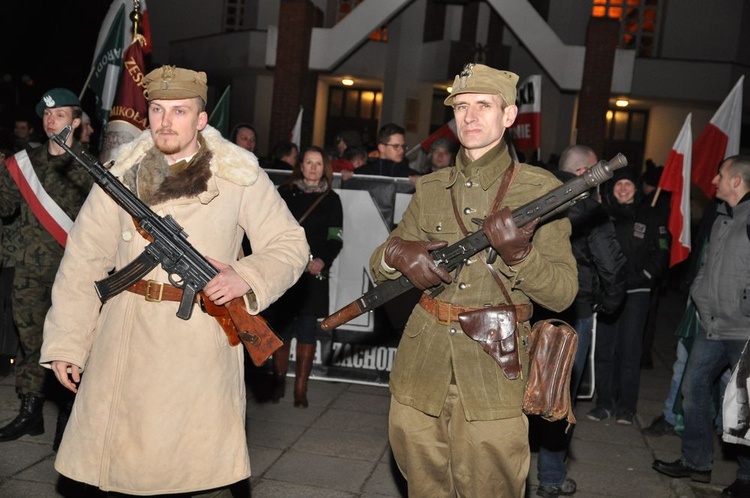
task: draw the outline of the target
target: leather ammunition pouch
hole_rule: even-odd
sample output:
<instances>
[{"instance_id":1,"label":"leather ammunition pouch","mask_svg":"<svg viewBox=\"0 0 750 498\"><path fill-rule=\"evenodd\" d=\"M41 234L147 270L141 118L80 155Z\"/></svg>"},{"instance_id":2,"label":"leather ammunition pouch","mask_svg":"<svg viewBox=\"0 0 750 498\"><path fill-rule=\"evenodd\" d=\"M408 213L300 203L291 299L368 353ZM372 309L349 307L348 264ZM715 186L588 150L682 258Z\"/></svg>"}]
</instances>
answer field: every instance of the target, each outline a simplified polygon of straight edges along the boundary
<instances>
[{"instance_id":1,"label":"leather ammunition pouch","mask_svg":"<svg viewBox=\"0 0 750 498\"><path fill-rule=\"evenodd\" d=\"M532 327L529 343L529 376L524 394L523 411L530 415L538 415L549 421L555 421L565 419L571 424L577 423L572 408L570 389L571 372L578 345L578 338L575 329L560 319L549 319L536 322Z\"/></svg>"}]
</instances>

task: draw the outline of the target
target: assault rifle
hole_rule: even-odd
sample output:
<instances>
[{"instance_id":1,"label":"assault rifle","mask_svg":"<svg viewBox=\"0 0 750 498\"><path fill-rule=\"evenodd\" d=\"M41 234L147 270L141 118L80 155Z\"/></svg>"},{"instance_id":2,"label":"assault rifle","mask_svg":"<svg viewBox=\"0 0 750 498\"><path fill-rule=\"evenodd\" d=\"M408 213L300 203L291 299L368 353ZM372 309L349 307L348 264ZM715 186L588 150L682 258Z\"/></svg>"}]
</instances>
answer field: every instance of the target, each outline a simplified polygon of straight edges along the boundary
<instances>
[{"instance_id":1,"label":"assault rifle","mask_svg":"<svg viewBox=\"0 0 750 498\"><path fill-rule=\"evenodd\" d=\"M243 343L255 365L260 366L284 343L261 316L252 315L247 312L243 297L237 297L222 306L215 305L201 290L219 271L187 241L188 235L170 214L161 218L118 180L107 168L85 151L76 154L65 142L72 130L69 124L60 134L53 134L49 137L81 164L103 190L135 220L139 231L145 232L151 242L138 257L106 278L94 283L99 299L104 302L123 291L146 275L160 263L167 273L170 283L184 291L176 315L183 320L190 319L197 295L202 310L216 318L233 346Z\"/></svg>"},{"instance_id":2,"label":"assault rifle","mask_svg":"<svg viewBox=\"0 0 750 498\"><path fill-rule=\"evenodd\" d=\"M573 178L539 198L512 211L513 222L520 228L539 217L541 222L557 215L588 195L589 190L612 178L614 170L627 166L627 160L622 154L618 154L609 161L602 160L588 168L582 175ZM321 325L322 329L328 331L384 304L414 287L403 274L398 279L384 282L367 292L358 299L324 319ZM483 231L480 229L453 244L430 252L431 256L436 264L450 272L457 270L458 273L469 258L490 246ZM433 297L444 287L439 286L430 291ZM488 256L488 262L492 260L493 256Z\"/></svg>"}]
</instances>

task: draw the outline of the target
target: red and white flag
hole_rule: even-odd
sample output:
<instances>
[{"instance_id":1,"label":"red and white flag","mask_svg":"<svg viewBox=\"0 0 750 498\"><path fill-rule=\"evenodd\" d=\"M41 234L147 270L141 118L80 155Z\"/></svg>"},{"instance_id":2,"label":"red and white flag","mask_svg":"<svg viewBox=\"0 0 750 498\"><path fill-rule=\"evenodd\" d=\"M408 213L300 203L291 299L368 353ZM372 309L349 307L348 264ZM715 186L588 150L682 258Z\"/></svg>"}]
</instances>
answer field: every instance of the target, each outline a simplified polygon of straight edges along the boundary
<instances>
[{"instance_id":1,"label":"red and white flag","mask_svg":"<svg viewBox=\"0 0 750 498\"><path fill-rule=\"evenodd\" d=\"M692 141L691 122L692 114L688 113L682 128L669 154L657 188L671 193L670 204L670 212L668 226L672 238L669 264L670 268L687 259L691 250L690 209L690 185L692 158Z\"/></svg>"},{"instance_id":2,"label":"red and white flag","mask_svg":"<svg viewBox=\"0 0 750 498\"><path fill-rule=\"evenodd\" d=\"M703 130L694 143L692 152L693 160L692 181L711 199L715 193L715 188L711 182L716 175L720 164L725 158L739 153L740 134L743 100L743 74L728 95L708 124Z\"/></svg>"}]
</instances>

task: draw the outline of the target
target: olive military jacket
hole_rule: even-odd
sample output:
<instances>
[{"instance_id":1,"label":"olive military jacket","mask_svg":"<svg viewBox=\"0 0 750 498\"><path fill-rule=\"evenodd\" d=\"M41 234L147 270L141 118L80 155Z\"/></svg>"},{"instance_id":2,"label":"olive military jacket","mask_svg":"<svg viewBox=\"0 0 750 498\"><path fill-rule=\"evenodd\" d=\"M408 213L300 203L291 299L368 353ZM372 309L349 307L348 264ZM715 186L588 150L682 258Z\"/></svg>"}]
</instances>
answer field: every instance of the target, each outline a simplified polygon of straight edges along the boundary
<instances>
[{"instance_id":1,"label":"olive military jacket","mask_svg":"<svg viewBox=\"0 0 750 498\"><path fill-rule=\"evenodd\" d=\"M528 370L528 357L525 345L530 328L528 322L519 325L519 350L523 376L515 380L506 378L499 366L476 342L463 333L458 322L441 324L418 304L410 316L399 344L390 378L391 393L400 402L434 416L440 415L451 382L457 385L467 420L490 420L515 417L522 413L522 398ZM455 166L421 177L403 219L389 237L399 236L407 240L444 240L451 244L464 237L453 212L451 197L452 190L463 222L469 231L478 229L472 218L484 218L489 214L503 176L512 161L504 141L476 161L471 162L463 148L459 151ZM577 270L570 243L571 226L567 218L561 218L538 227L533 237L533 247L528 258L512 269L498 257L494 263L515 305L534 301L554 311L561 311L572 303L578 289ZM502 291L478 254L470 258L458 277L439 294L438 299L462 306L479 307L506 303ZM562 184L549 171L522 163L501 204L513 210ZM389 272L382 260L387 241L374 251L370 261L372 275L378 283L400 277L400 272Z\"/></svg>"}]
</instances>

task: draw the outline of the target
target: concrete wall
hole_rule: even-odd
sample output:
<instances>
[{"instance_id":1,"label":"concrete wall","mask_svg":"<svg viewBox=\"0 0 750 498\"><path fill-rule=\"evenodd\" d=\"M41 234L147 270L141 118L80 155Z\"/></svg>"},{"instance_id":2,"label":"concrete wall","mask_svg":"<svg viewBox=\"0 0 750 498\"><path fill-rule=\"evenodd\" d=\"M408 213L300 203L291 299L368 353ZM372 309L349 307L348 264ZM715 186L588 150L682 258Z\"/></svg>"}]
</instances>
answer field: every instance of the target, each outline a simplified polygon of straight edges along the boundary
<instances>
[{"instance_id":1,"label":"concrete wall","mask_svg":"<svg viewBox=\"0 0 750 498\"><path fill-rule=\"evenodd\" d=\"M708 123L715 112L717 108L697 108L680 105L655 105L650 109L649 118L649 134L645 145L644 160L650 158L659 166L664 164L688 114L692 112L691 123L691 130L694 141Z\"/></svg>"}]
</instances>

